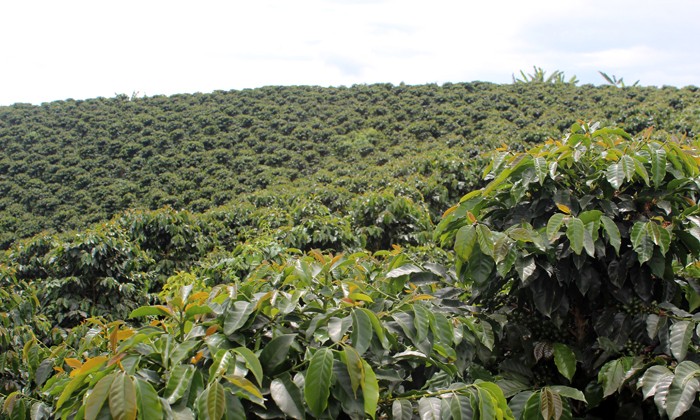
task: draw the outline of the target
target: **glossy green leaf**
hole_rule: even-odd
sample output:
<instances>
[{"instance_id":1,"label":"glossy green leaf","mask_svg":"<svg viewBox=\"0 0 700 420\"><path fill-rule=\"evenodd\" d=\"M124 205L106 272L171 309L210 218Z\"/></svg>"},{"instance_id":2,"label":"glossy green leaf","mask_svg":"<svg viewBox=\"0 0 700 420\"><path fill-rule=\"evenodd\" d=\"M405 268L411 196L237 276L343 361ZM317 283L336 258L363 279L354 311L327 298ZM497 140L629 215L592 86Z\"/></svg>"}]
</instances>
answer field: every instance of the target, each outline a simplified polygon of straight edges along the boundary
<instances>
[{"instance_id":1,"label":"glossy green leaf","mask_svg":"<svg viewBox=\"0 0 700 420\"><path fill-rule=\"evenodd\" d=\"M562 213L556 213L552 215L548 221L546 228L546 234L549 241L552 242L556 237L560 229L564 222L564 219L569 216Z\"/></svg>"},{"instance_id":2,"label":"glossy green leaf","mask_svg":"<svg viewBox=\"0 0 700 420\"><path fill-rule=\"evenodd\" d=\"M116 376L115 372L104 377L96 383L87 399L85 406L85 416L86 420L93 420L97 419L101 409L109 396L109 392L112 384Z\"/></svg>"},{"instance_id":3,"label":"glossy green leaf","mask_svg":"<svg viewBox=\"0 0 700 420\"><path fill-rule=\"evenodd\" d=\"M689 410L692 405L697 401L697 394L700 389L700 382L698 379L692 378L686 382L683 387L678 387L673 384L670 386L666 400L666 412L670 420L673 420L679 417Z\"/></svg>"},{"instance_id":4,"label":"glossy green leaf","mask_svg":"<svg viewBox=\"0 0 700 420\"><path fill-rule=\"evenodd\" d=\"M372 334L373 330L371 321L368 315L362 311L353 310L351 314L352 318L352 331L350 336L353 346L361 356L368 349L373 335Z\"/></svg>"},{"instance_id":5,"label":"glossy green leaf","mask_svg":"<svg viewBox=\"0 0 700 420\"><path fill-rule=\"evenodd\" d=\"M261 364L257 356L250 350L244 347L238 347L233 349L234 352L239 355L244 359L246 367L252 372L259 386L262 386L263 376L263 369Z\"/></svg>"},{"instance_id":6,"label":"glossy green leaf","mask_svg":"<svg viewBox=\"0 0 700 420\"><path fill-rule=\"evenodd\" d=\"M170 405L173 405L183 397L189 388L195 371L195 366L187 364L189 365L177 365L173 368L167 381L163 396Z\"/></svg>"},{"instance_id":7,"label":"glossy green leaf","mask_svg":"<svg viewBox=\"0 0 700 420\"><path fill-rule=\"evenodd\" d=\"M363 395L365 413L374 419L377 411L379 396L379 384L375 373L367 361L362 360L364 376L361 384Z\"/></svg>"},{"instance_id":8,"label":"glossy green leaf","mask_svg":"<svg viewBox=\"0 0 700 420\"><path fill-rule=\"evenodd\" d=\"M549 387L553 392L555 392L561 396L583 402L587 402L585 396L583 392L575 388L570 387L566 386L554 385Z\"/></svg>"},{"instance_id":9,"label":"glossy green leaf","mask_svg":"<svg viewBox=\"0 0 700 420\"><path fill-rule=\"evenodd\" d=\"M134 380L137 398L137 409L138 419L147 420L161 419L163 416L162 404L157 392L152 385L148 382L136 377Z\"/></svg>"},{"instance_id":10,"label":"glossy green leaf","mask_svg":"<svg viewBox=\"0 0 700 420\"><path fill-rule=\"evenodd\" d=\"M671 326L670 333L670 348L673 356L679 361L683 361L686 357L691 340L694 333L695 324L689 321L677 321Z\"/></svg>"},{"instance_id":11,"label":"glossy green leaf","mask_svg":"<svg viewBox=\"0 0 700 420\"><path fill-rule=\"evenodd\" d=\"M428 310L420 303L413 304L414 318L414 326L416 330L416 334L415 341L423 341L427 339L429 330L430 322L430 314Z\"/></svg>"},{"instance_id":12,"label":"glossy green leaf","mask_svg":"<svg viewBox=\"0 0 700 420\"><path fill-rule=\"evenodd\" d=\"M651 173L653 185L656 187L660 186L666 174L666 153L663 149L656 145L650 144L651 160Z\"/></svg>"},{"instance_id":13,"label":"glossy green leaf","mask_svg":"<svg viewBox=\"0 0 700 420\"><path fill-rule=\"evenodd\" d=\"M134 310L130 313L129 318L134 318L148 316L171 316L171 313L167 311L164 307L158 306L143 306Z\"/></svg>"},{"instance_id":14,"label":"glossy green leaf","mask_svg":"<svg viewBox=\"0 0 700 420\"><path fill-rule=\"evenodd\" d=\"M583 222L579 219L575 217L571 217L567 225L566 235L570 242L570 246L573 251L578 255L580 255L583 249L584 243L585 228Z\"/></svg>"},{"instance_id":15,"label":"glossy green leaf","mask_svg":"<svg viewBox=\"0 0 700 420\"><path fill-rule=\"evenodd\" d=\"M256 404L263 406L264 404L264 398L259 388L258 388L249 380L243 377L235 375L228 375L223 377L228 381L230 387L233 388L237 396L242 397Z\"/></svg>"},{"instance_id":16,"label":"glossy green leaf","mask_svg":"<svg viewBox=\"0 0 700 420\"><path fill-rule=\"evenodd\" d=\"M389 345L385 332L385 330L379 319L375 313L365 308L357 308L354 310L363 312L369 318L373 328L373 330L377 337L378 337L384 348L387 348Z\"/></svg>"},{"instance_id":17,"label":"glossy green leaf","mask_svg":"<svg viewBox=\"0 0 700 420\"><path fill-rule=\"evenodd\" d=\"M270 393L272 398L280 409L285 415L294 419L303 419L305 411L303 403L303 398L301 390L292 380L288 373L285 373L272 380L270 387Z\"/></svg>"},{"instance_id":18,"label":"glossy green leaf","mask_svg":"<svg viewBox=\"0 0 700 420\"><path fill-rule=\"evenodd\" d=\"M545 420L558 420L561 418L563 411L563 406L561 398L558 393L552 392L550 388L545 387L540 394L540 413Z\"/></svg>"},{"instance_id":19,"label":"glossy green leaf","mask_svg":"<svg viewBox=\"0 0 700 420\"><path fill-rule=\"evenodd\" d=\"M662 378L669 378L673 379L674 375L667 367L658 365L648 368L639 380L638 384L642 389L643 398L646 399L656 395L658 384L662 382Z\"/></svg>"},{"instance_id":20,"label":"glossy green leaf","mask_svg":"<svg viewBox=\"0 0 700 420\"><path fill-rule=\"evenodd\" d=\"M560 373L566 378L571 381L576 371L576 357L574 353L567 345L559 343L555 343L553 347L555 365Z\"/></svg>"},{"instance_id":21,"label":"glossy green leaf","mask_svg":"<svg viewBox=\"0 0 700 420\"><path fill-rule=\"evenodd\" d=\"M497 414L498 404L495 397L488 390L481 387L477 387L478 403L479 413L481 419L494 419L498 417ZM502 412L501 415L502 418Z\"/></svg>"},{"instance_id":22,"label":"glossy green leaf","mask_svg":"<svg viewBox=\"0 0 700 420\"><path fill-rule=\"evenodd\" d=\"M305 377L304 395L306 403L313 414L318 417L323 413L328 405L328 400L330 393L331 379L334 359L332 350L326 348L319 348L311 359Z\"/></svg>"},{"instance_id":23,"label":"glossy green leaf","mask_svg":"<svg viewBox=\"0 0 700 420\"><path fill-rule=\"evenodd\" d=\"M352 346L345 346L341 355L346 365L351 384L351 387L354 397L357 398L357 391L360 387L365 376L363 362L362 364L362 359L357 351Z\"/></svg>"},{"instance_id":24,"label":"glossy green leaf","mask_svg":"<svg viewBox=\"0 0 700 420\"><path fill-rule=\"evenodd\" d=\"M197 409L198 419L215 420L221 419L224 415L226 408L226 399L224 387L218 382L211 383L197 399Z\"/></svg>"},{"instance_id":25,"label":"glossy green leaf","mask_svg":"<svg viewBox=\"0 0 700 420\"><path fill-rule=\"evenodd\" d=\"M297 334L284 334L272 339L263 349L259 357L259 361L265 372L271 372L286 359L292 344Z\"/></svg>"},{"instance_id":26,"label":"glossy green leaf","mask_svg":"<svg viewBox=\"0 0 700 420\"><path fill-rule=\"evenodd\" d=\"M109 402L110 412L114 420L132 420L136 419L137 411L136 389L130 376L122 372L116 374L109 391Z\"/></svg>"},{"instance_id":27,"label":"glossy green leaf","mask_svg":"<svg viewBox=\"0 0 700 420\"><path fill-rule=\"evenodd\" d=\"M608 166L606 173L606 178L612 187L616 190L618 190L624 182L625 178L625 174L622 162L617 162L619 163L614 163Z\"/></svg>"},{"instance_id":28,"label":"glossy green leaf","mask_svg":"<svg viewBox=\"0 0 700 420\"><path fill-rule=\"evenodd\" d=\"M487 226L479 223L476 227L477 239L478 244L481 251L484 255L493 256L495 242L491 230Z\"/></svg>"},{"instance_id":29,"label":"glossy green leaf","mask_svg":"<svg viewBox=\"0 0 700 420\"><path fill-rule=\"evenodd\" d=\"M439 398L431 397L422 397L418 402L418 408L419 416L421 420L441 420L442 416L442 412L441 401Z\"/></svg>"},{"instance_id":30,"label":"glossy green leaf","mask_svg":"<svg viewBox=\"0 0 700 420\"><path fill-rule=\"evenodd\" d=\"M537 157L533 159L533 162L538 181L542 186L547 178L548 170L548 165L546 159L543 157Z\"/></svg>"},{"instance_id":31,"label":"glossy green leaf","mask_svg":"<svg viewBox=\"0 0 700 420\"><path fill-rule=\"evenodd\" d=\"M621 238L619 229L613 220L603 214L600 218L601 223L606 234L610 244L615 250L618 256L620 250L621 242Z\"/></svg>"},{"instance_id":32,"label":"glossy green leaf","mask_svg":"<svg viewBox=\"0 0 700 420\"><path fill-rule=\"evenodd\" d=\"M201 343L199 340L189 339L175 346L170 355L170 366L175 366L184 360L192 356L195 350Z\"/></svg>"},{"instance_id":33,"label":"glossy green leaf","mask_svg":"<svg viewBox=\"0 0 700 420\"><path fill-rule=\"evenodd\" d=\"M410 401L405 399L398 399L393 401L392 406L392 420L413 420L413 407Z\"/></svg>"},{"instance_id":34,"label":"glossy green leaf","mask_svg":"<svg viewBox=\"0 0 700 420\"><path fill-rule=\"evenodd\" d=\"M476 230L473 225L468 225L458 229L455 239L454 248L457 256L464 261L468 261L476 244L477 238Z\"/></svg>"},{"instance_id":35,"label":"glossy green leaf","mask_svg":"<svg viewBox=\"0 0 700 420\"><path fill-rule=\"evenodd\" d=\"M219 380L223 375L227 373L230 364L233 359L231 352L225 349L222 349L217 352L211 365L209 368L209 383Z\"/></svg>"},{"instance_id":36,"label":"glossy green leaf","mask_svg":"<svg viewBox=\"0 0 700 420\"><path fill-rule=\"evenodd\" d=\"M247 321L250 315L255 309L255 303L244 301L236 301L227 312L224 321L224 334L228 336L239 330Z\"/></svg>"},{"instance_id":37,"label":"glossy green leaf","mask_svg":"<svg viewBox=\"0 0 700 420\"><path fill-rule=\"evenodd\" d=\"M453 394L449 399L449 405L450 415L452 416L452 420L470 420L474 418L474 414L471 403L470 398L459 394Z\"/></svg>"}]
</instances>

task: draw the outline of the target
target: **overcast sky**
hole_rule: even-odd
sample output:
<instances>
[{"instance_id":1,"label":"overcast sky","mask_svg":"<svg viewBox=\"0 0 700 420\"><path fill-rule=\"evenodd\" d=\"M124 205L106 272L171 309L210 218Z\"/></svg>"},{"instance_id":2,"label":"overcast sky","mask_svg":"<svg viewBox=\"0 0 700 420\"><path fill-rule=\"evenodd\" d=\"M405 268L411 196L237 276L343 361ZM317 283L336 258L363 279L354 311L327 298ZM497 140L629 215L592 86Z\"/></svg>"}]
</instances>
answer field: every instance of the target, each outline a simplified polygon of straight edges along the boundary
<instances>
[{"instance_id":1,"label":"overcast sky","mask_svg":"<svg viewBox=\"0 0 700 420\"><path fill-rule=\"evenodd\" d=\"M235 0L223 1L97 0L81 1L7 0L0 7L0 106L22 101L37 104L54 100L112 97L118 94L157 95L251 88L269 85L309 85L332 86L379 83L407 84L482 81L510 84L513 75L537 65L548 71L560 70L584 83L604 84L598 70L644 85L700 86L700 0L531 0L425 0Z\"/></svg>"}]
</instances>

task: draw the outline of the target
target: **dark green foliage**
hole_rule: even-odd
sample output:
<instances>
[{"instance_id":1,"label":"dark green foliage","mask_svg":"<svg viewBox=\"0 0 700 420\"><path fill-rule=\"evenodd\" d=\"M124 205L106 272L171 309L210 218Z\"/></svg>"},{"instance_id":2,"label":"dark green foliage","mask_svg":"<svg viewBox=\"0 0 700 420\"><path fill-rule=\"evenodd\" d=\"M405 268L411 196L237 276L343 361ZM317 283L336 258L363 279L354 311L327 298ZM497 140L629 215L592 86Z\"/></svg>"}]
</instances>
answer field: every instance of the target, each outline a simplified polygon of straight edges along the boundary
<instances>
[{"instance_id":1,"label":"dark green foliage","mask_svg":"<svg viewBox=\"0 0 700 420\"><path fill-rule=\"evenodd\" d=\"M349 88L282 87L166 97L98 99L0 107L0 247L7 248L15 239L28 237L43 230L52 232L81 229L131 208L154 210L166 206L200 212L225 204L239 202L243 195L263 189L296 189L312 194L319 186L342 187L352 193L363 193L391 183L393 188L402 183L418 187L434 217L442 213L450 203L475 186L478 163L469 159L500 145L506 138L513 148L522 143L536 143L561 134L580 116L620 125L633 134L652 126L661 131L694 135L699 132L699 101L694 88L616 88L540 83L500 85L476 82L425 86L360 85ZM459 165L465 165L466 172L452 172Z\"/></svg>"}]
</instances>

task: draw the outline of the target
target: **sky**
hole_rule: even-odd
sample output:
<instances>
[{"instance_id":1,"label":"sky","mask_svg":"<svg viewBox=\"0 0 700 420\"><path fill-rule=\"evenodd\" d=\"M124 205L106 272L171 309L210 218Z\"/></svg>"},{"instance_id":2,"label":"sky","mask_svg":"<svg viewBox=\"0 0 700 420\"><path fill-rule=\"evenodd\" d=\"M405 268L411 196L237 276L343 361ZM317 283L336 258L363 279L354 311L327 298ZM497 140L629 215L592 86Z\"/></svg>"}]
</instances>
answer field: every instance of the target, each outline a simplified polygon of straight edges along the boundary
<instances>
[{"instance_id":1,"label":"sky","mask_svg":"<svg viewBox=\"0 0 700 420\"><path fill-rule=\"evenodd\" d=\"M550 73L557 70L578 78L579 83L605 84L599 70L623 79L627 84L684 86L700 84L700 1L696 0L516 0L233 0L225 1L203 0L88 0L25 0L3 2L0 6L0 105L125 95L148 96L252 88L270 85L348 86L373 83L414 84L483 81L508 84L522 70L532 74L534 65Z\"/></svg>"}]
</instances>

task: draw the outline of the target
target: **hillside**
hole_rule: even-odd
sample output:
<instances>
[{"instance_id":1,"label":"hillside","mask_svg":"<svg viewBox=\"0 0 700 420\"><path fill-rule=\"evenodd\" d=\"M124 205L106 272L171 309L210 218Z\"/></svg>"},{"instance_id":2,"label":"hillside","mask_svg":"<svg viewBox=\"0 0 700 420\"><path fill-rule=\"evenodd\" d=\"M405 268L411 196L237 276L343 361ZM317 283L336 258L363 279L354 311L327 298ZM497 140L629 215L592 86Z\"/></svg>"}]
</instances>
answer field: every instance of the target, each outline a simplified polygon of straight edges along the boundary
<instances>
[{"instance_id":1,"label":"hillside","mask_svg":"<svg viewBox=\"0 0 700 420\"><path fill-rule=\"evenodd\" d=\"M255 201L249 194L265 190L306 195L306 191L322 186L355 194L387 187L412 190L411 195L424 197L434 219L454 201L479 181L472 171L481 164L471 159L504 142L515 148L561 135L578 118L621 126L633 134L653 126L657 133L684 133L692 137L700 132L700 96L695 88L620 88L535 83L503 85L476 82L424 86L363 85L347 88L275 87L203 94L130 98L124 95L81 101L67 100L34 106L18 104L0 109L0 247L7 248L15 239L28 237L41 231L56 232L85 228L88 224L108 219L126 209L155 209L167 206L199 212L225 204Z\"/></svg>"}]
</instances>

